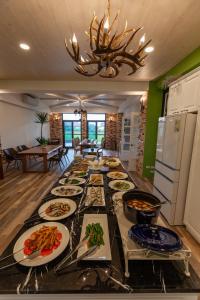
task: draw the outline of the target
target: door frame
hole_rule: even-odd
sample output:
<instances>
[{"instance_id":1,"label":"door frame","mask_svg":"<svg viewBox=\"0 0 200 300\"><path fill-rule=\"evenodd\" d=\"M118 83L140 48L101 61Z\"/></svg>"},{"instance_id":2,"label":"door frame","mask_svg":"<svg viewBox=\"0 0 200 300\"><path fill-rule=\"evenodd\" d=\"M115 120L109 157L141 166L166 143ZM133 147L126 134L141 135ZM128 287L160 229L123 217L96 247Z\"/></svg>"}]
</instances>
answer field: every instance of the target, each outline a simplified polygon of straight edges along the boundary
<instances>
[{"instance_id":1,"label":"door frame","mask_svg":"<svg viewBox=\"0 0 200 300\"><path fill-rule=\"evenodd\" d=\"M63 134L63 145L65 148L65 130L64 123L67 122L71 122L72 124L72 140L74 137L74 122L80 122L80 130L81 128L80 133L80 138L82 141L82 120L62 120ZM73 142L71 147L68 148L73 148Z\"/></svg>"}]
</instances>

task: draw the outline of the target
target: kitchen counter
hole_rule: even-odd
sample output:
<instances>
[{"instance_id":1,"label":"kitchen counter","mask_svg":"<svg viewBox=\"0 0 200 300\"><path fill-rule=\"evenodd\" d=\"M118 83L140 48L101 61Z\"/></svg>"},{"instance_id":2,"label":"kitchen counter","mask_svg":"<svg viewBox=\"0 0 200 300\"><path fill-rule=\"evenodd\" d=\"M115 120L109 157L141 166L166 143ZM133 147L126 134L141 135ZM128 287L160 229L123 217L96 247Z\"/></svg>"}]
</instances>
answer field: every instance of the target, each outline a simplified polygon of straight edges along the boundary
<instances>
[{"instance_id":1,"label":"kitchen counter","mask_svg":"<svg viewBox=\"0 0 200 300\"><path fill-rule=\"evenodd\" d=\"M108 217L110 239L112 258L112 262L80 262L65 269L56 275L53 268L69 251L69 244L63 254L47 265L31 269L19 265L0 271L0 299L15 299L17 294L29 294L29 299L46 299L47 295L49 299L62 299L63 295L65 299L79 299L83 298L92 299L102 298L107 299L123 299L127 298L138 299L160 299L162 293L162 298L169 299L197 299L197 294L200 293L200 280L190 265L190 269L191 277L186 277L183 272L181 263L168 261L129 261L130 277L125 279L124 272L124 259L121 238L116 217L113 208L111 197L113 192L108 187L108 183L109 179L104 174L104 181L106 201L106 207L89 208L85 213L106 213ZM73 215L62 221L72 233L72 249L79 243L83 217L84 213L77 216ZM35 223L23 226L23 227L4 252L3 256L10 254L16 241L20 235ZM23 290L22 286L27 278L28 271L31 275L27 285ZM14 258L9 258L6 263L12 263ZM43 202L47 201L49 194L43 200ZM77 204L81 197L76 197ZM55 186L59 185L56 182Z\"/></svg>"}]
</instances>

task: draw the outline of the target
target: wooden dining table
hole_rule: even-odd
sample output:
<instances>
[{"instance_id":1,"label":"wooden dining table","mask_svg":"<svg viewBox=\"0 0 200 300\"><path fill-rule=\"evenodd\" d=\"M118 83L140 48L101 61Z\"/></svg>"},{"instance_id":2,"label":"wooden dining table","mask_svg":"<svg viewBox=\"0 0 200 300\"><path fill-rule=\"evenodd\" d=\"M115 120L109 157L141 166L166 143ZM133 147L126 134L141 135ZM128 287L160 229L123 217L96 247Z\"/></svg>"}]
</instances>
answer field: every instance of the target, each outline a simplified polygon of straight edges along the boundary
<instances>
[{"instance_id":1,"label":"wooden dining table","mask_svg":"<svg viewBox=\"0 0 200 300\"><path fill-rule=\"evenodd\" d=\"M79 145L80 149L80 153L82 154L84 149L91 148L96 148L97 147L96 143L90 143L92 142L85 143L81 142Z\"/></svg>"},{"instance_id":2,"label":"wooden dining table","mask_svg":"<svg viewBox=\"0 0 200 300\"><path fill-rule=\"evenodd\" d=\"M22 160L22 169L24 173L27 172L39 172L38 170L36 171L33 170L28 168L28 164L30 156L37 156L42 157L43 163L43 168L41 172L48 172L49 168L48 167L48 159L52 157L57 154L58 154L59 149L60 149L64 146L60 145L48 145L44 147L40 146L34 147L31 148L18 153Z\"/></svg>"}]
</instances>

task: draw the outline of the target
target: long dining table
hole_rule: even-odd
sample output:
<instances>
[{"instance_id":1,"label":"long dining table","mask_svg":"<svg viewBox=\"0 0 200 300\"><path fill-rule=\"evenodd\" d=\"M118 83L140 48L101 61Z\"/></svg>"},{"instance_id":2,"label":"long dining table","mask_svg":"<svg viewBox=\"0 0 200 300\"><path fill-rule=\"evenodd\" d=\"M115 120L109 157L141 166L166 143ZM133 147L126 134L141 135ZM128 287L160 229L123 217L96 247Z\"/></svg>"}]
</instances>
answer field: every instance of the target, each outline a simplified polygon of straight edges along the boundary
<instances>
[{"instance_id":1,"label":"long dining table","mask_svg":"<svg viewBox=\"0 0 200 300\"><path fill-rule=\"evenodd\" d=\"M48 159L52 157L57 154L58 154L59 149L63 148L62 147L62 145L48 145L44 147L41 146L33 147L23 151L19 152L19 156L21 157L22 161L22 169L24 173L29 172L39 172L38 170L36 171L31 170L33 169L28 168L29 164L29 157L32 156L38 157L36 156L42 157L43 165L43 170L42 168L41 172L48 172Z\"/></svg>"},{"instance_id":2,"label":"long dining table","mask_svg":"<svg viewBox=\"0 0 200 300\"><path fill-rule=\"evenodd\" d=\"M138 299L142 300L155 299L169 299L196 300L198 292L200 294L200 281L190 265L190 269L191 277L186 277L183 273L179 265L171 261L158 261L154 262L141 260L130 261L130 278L125 278L124 273L123 245L115 211L113 208L112 196L116 192L110 188L109 184L110 180L105 172L103 176L105 200L105 207L94 206L90 207L80 214L75 213L60 221L60 222L67 227L70 233L70 241L67 247L59 257L48 263L42 266L30 268L17 264L0 271L0 300L6 300L5 294L8 294L8 300L19 299L19 294L30 294L28 299L50 299L54 300L63 299L102 299L106 300L111 299ZM110 247L112 256L111 261L82 261L75 263L69 267L58 273L55 273L55 267L70 251L76 247L80 240L84 214L107 214L110 242ZM22 234L35 225L41 224L46 221L40 218L23 225L20 231L7 248L1 257L5 257L11 253L15 244ZM80 170L81 162L75 160L65 171L55 184L54 187L60 186L60 180L66 172L71 173L74 168ZM47 203L56 197L49 191L33 214L35 217L41 204ZM125 169L121 165L115 170L124 172L128 175L127 180L134 182ZM78 206L81 200L81 195L69 197L74 200ZM100 173L98 171L89 170L87 177L94 173ZM8 259L7 263L15 262L12 256ZM87 181L83 186L84 190L88 188ZM71 257L76 259L76 253Z\"/></svg>"}]
</instances>

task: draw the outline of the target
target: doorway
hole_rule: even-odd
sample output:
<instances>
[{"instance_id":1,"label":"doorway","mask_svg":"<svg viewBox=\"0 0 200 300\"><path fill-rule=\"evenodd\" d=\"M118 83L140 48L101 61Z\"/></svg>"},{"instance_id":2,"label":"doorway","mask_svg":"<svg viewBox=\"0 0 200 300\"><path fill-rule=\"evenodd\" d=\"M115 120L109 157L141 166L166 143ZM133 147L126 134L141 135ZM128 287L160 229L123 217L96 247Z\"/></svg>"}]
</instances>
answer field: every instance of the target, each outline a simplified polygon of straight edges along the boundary
<instances>
[{"instance_id":1,"label":"doorway","mask_svg":"<svg viewBox=\"0 0 200 300\"><path fill-rule=\"evenodd\" d=\"M78 117L73 114L63 114L63 122L64 140L64 146L67 147L73 147L72 142L74 138L79 138L81 141L81 120L77 118ZM79 120L74 120L74 119L78 119Z\"/></svg>"}]
</instances>

